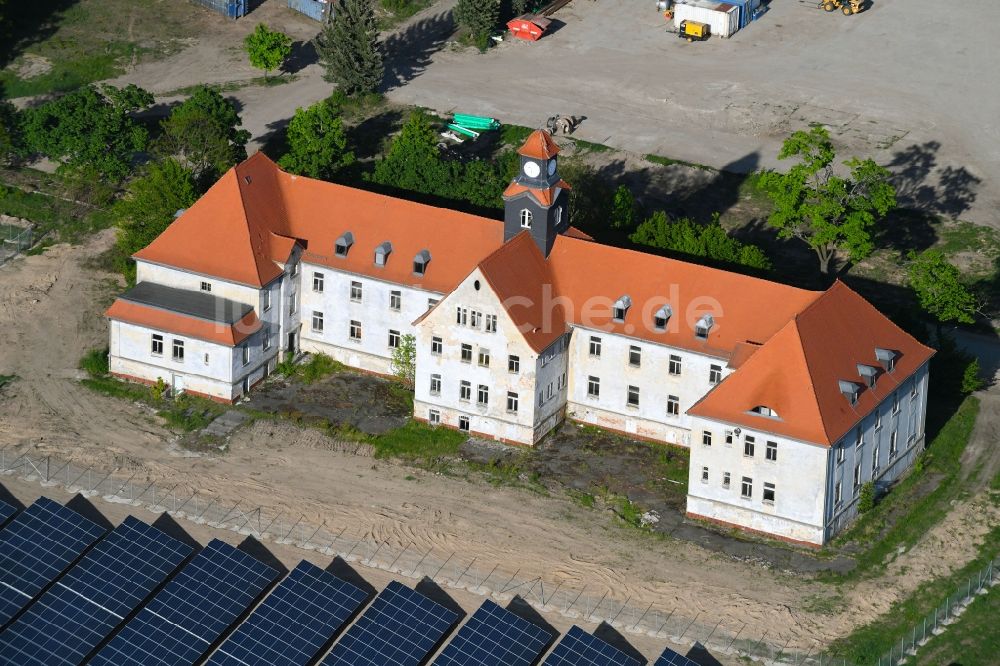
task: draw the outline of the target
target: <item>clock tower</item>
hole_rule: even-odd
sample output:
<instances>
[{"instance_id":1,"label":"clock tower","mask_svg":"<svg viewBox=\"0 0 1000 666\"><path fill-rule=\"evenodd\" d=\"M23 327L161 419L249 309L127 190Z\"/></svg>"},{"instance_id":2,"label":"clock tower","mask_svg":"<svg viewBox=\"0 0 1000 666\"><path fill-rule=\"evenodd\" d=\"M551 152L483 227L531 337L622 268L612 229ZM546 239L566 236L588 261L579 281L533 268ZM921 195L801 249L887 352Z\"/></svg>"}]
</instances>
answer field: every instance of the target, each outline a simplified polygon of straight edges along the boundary
<instances>
[{"instance_id":1,"label":"clock tower","mask_svg":"<svg viewBox=\"0 0 1000 666\"><path fill-rule=\"evenodd\" d=\"M503 194L505 205L505 242L523 231L529 232L543 253L547 257L558 234L565 232L569 228L568 209L569 185L559 178L557 163L558 147L547 132L537 129L528 138L518 151L520 159L519 171Z\"/></svg>"}]
</instances>

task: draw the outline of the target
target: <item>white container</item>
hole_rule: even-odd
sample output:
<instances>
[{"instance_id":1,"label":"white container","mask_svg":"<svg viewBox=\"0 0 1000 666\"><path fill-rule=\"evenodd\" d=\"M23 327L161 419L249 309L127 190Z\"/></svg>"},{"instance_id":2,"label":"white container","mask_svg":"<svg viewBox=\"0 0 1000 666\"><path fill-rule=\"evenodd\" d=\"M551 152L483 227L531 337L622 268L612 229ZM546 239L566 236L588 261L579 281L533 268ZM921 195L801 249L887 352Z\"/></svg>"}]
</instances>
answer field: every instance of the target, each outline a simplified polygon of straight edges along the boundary
<instances>
[{"instance_id":1,"label":"white container","mask_svg":"<svg viewBox=\"0 0 1000 666\"><path fill-rule=\"evenodd\" d=\"M674 5L674 23L678 30L682 21L686 20L704 23L710 25L710 35L726 38L738 31L738 7L724 3L707 0L682 0L684 1Z\"/></svg>"}]
</instances>

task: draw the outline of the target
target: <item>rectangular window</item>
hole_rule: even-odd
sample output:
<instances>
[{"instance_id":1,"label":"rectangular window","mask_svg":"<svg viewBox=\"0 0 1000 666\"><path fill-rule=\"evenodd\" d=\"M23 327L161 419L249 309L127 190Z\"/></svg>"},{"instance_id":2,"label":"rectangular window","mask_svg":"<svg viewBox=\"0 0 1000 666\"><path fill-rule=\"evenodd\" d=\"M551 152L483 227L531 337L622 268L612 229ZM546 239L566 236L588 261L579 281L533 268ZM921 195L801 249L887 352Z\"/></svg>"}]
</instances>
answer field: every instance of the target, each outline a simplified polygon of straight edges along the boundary
<instances>
[{"instance_id":1,"label":"rectangular window","mask_svg":"<svg viewBox=\"0 0 1000 666\"><path fill-rule=\"evenodd\" d=\"M876 476L879 470L879 448L880 448L877 444L872 451L872 465L871 463L872 471L872 479Z\"/></svg>"},{"instance_id":2,"label":"rectangular window","mask_svg":"<svg viewBox=\"0 0 1000 666\"><path fill-rule=\"evenodd\" d=\"M262 311L268 311L271 306L271 293L270 289L266 289L261 292L262 302Z\"/></svg>"},{"instance_id":3,"label":"rectangular window","mask_svg":"<svg viewBox=\"0 0 1000 666\"><path fill-rule=\"evenodd\" d=\"M751 436L746 436L744 444L744 456L749 457L753 457L755 452L755 438Z\"/></svg>"},{"instance_id":4,"label":"rectangular window","mask_svg":"<svg viewBox=\"0 0 1000 666\"><path fill-rule=\"evenodd\" d=\"M855 436L855 444L857 448L861 448L863 445L863 432L860 426L856 429Z\"/></svg>"},{"instance_id":5,"label":"rectangular window","mask_svg":"<svg viewBox=\"0 0 1000 666\"><path fill-rule=\"evenodd\" d=\"M518 412L519 402L518 394L514 392L507 392L507 412L516 414Z\"/></svg>"},{"instance_id":6,"label":"rectangular window","mask_svg":"<svg viewBox=\"0 0 1000 666\"><path fill-rule=\"evenodd\" d=\"M553 386L551 382L547 385L546 392L546 399L551 399L553 395Z\"/></svg>"},{"instance_id":7,"label":"rectangular window","mask_svg":"<svg viewBox=\"0 0 1000 666\"><path fill-rule=\"evenodd\" d=\"M741 497L744 499L752 499L752 478L748 477L742 477L741 492Z\"/></svg>"},{"instance_id":8,"label":"rectangular window","mask_svg":"<svg viewBox=\"0 0 1000 666\"><path fill-rule=\"evenodd\" d=\"M440 395L441 389L441 374L432 374L430 380L430 395Z\"/></svg>"},{"instance_id":9,"label":"rectangular window","mask_svg":"<svg viewBox=\"0 0 1000 666\"><path fill-rule=\"evenodd\" d=\"M842 464L844 462L846 455L846 446L838 446L837 448L836 459L838 464Z\"/></svg>"},{"instance_id":10,"label":"rectangular window","mask_svg":"<svg viewBox=\"0 0 1000 666\"><path fill-rule=\"evenodd\" d=\"M478 351L478 365L482 367L489 367L490 363L490 354L489 350L484 348L480 347Z\"/></svg>"},{"instance_id":11,"label":"rectangular window","mask_svg":"<svg viewBox=\"0 0 1000 666\"><path fill-rule=\"evenodd\" d=\"M299 267L297 263L293 263L290 267L290 273L289 273L291 277L295 277L298 273L298 269Z\"/></svg>"},{"instance_id":12,"label":"rectangular window","mask_svg":"<svg viewBox=\"0 0 1000 666\"><path fill-rule=\"evenodd\" d=\"M396 311L401 311L401 291L394 290L390 292L390 297L389 306L391 310Z\"/></svg>"},{"instance_id":13,"label":"rectangular window","mask_svg":"<svg viewBox=\"0 0 1000 666\"><path fill-rule=\"evenodd\" d=\"M428 420L431 425L439 425L441 421L440 411L431 409L433 410L429 410L428 416Z\"/></svg>"},{"instance_id":14,"label":"rectangular window","mask_svg":"<svg viewBox=\"0 0 1000 666\"><path fill-rule=\"evenodd\" d=\"M727 489L730 488L731 482L731 476L730 472L724 472L723 475L722 486Z\"/></svg>"},{"instance_id":15,"label":"rectangular window","mask_svg":"<svg viewBox=\"0 0 1000 666\"><path fill-rule=\"evenodd\" d=\"M681 375L681 357L676 355L670 355L669 360L669 364L668 368L669 374L678 376Z\"/></svg>"},{"instance_id":16,"label":"rectangular window","mask_svg":"<svg viewBox=\"0 0 1000 666\"><path fill-rule=\"evenodd\" d=\"M728 446L732 446L734 437L733 431L729 430L725 430L725 444Z\"/></svg>"},{"instance_id":17,"label":"rectangular window","mask_svg":"<svg viewBox=\"0 0 1000 666\"><path fill-rule=\"evenodd\" d=\"M460 383L460 400L467 402L471 400L471 382L462 380Z\"/></svg>"},{"instance_id":18,"label":"rectangular window","mask_svg":"<svg viewBox=\"0 0 1000 666\"><path fill-rule=\"evenodd\" d=\"M262 341L262 350L265 351L269 350L271 346L271 336L270 331L265 328L263 332Z\"/></svg>"},{"instance_id":19,"label":"rectangular window","mask_svg":"<svg viewBox=\"0 0 1000 666\"><path fill-rule=\"evenodd\" d=\"M350 300L354 302L361 302L363 297L363 292L362 283L357 281L352 281L350 284Z\"/></svg>"},{"instance_id":20,"label":"rectangular window","mask_svg":"<svg viewBox=\"0 0 1000 666\"><path fill-rule=\"evenodd\" d=\"M432 298L428 298L427 304L427 308L428 310L434 307L439 301L439 299Z\"/></svg>"},{"instance_id":21,"label":"rectangular window","mask_svg":"<svg viewBox=\"0 0 1000 666\"><path fill-rule=\"evenodd\" d=\"M456 323L459 325L467 325L468 316L468 312L466 308L462 307L457 307L456 312Z\"/></svg>"},{"instance_id":22,"label":"rectangular window","mask_svg":"<svg viewBox=\"0 0 1000 666\"><path fill-rule=\"evenodd\" d=\"M396 349L400 346L401 338L399 331L390 329L388 333L388 347L392 349Z\"/></svg>"},{"instance_id":23,"label":"rectangular window","mask_svg":"<svg viewBox=\"0 0 1000 666\"><path fill-rule=\"evenodd\" d=\"M324 329L324 316L323 312L317 311L313 311L312 316L312 331L322 333Z\"/></svg>"},{"instance_id":24,"label":"rectangular window","mask_svg":"<svg viewBox=\"0 0 1000 666\"><path fill-rule=\"evenodd\" d=\"M630 346L629 351L629 365L636 367L641 367L641 351L640 347L636 346Z\"/></svg>"},{"instance_id":25,"label":"rectangular window","mask_svg":"<svg viewBox=\"0 0 1000 666\"><path fill-rule=\"evenodd\" d=\"M441 355L443 350L443 342L442 338L436 336L432 338L431 353L434 355Z\"/></svg>"},{"instance_id":26,"label":"rectangular window","mask_svg":"<svg viewBox=\"0 0 1000 666\"><path fill-rule=\"evenodd\" d=\"M352 341L360 342L362 337L362 330L361 323L355 320L351 320L350 325L349 336Z\"/></svg>"},{"instance_id":27,"label":"rectangular window","mask_svg":"<svg viewBox=\"0 0 1000 666\"><path fill-rule=\"evenodd\" d=\"M205 366L209 365L209 362L210 358L208 353L205 353L203 358Z\"/></svg>"},{"instance_id":28,"label":"rectangular window","mask_svg":"<svg viewBox=\"0 0 1000 666\"><path fill-rule=\"evenodd\" d=\"M481 319L482 316L480 312L473 310L471 311L470 326L473 328L479 328Z\"/></svg>"},{"instance_id":29,"label":"rectangular window","mask_svg":"<svg viewBox=\"0 0 1000 666\"><path fill-rule=\"evenodd\" d=\"M210 292L212 291L212 287L211 283L202 281L200 284L200 287L201 291L206 292Z\"/></svg>"},{"instance_id":30,"label":"rectangular window","mask_svg":"<svg viewBox=\"0 0 1000 666\"><path fill-rule=\"evenodd\" d=\"M324 274L320 272L313 272L313 291L321 294L324 290L324 283L325 281Z\"/></svg>"},{"instance_id":31,"label":"rectangular window","mask_svg":"<svg viewBox=\"0 0 1000 666\"><path fill-rule=\"evenodd\" d=\"M152 334L151 341L151 354L158 356L162 356L163 352L163 336L159 334Z\"/></svg>"},{"instance_id":32,"label":"rectangular window","mask_svg":"<svg viewBox=\"0 0 1000 666\"><path fill-rule=\"evenodd\" d=\"M485 328L486 332L496 332L497 328L497 315L489 314L491 315L486 315L485 322Z\"/></svg>"},{"instance_id":33,"label":"rectangular window","mask_svg":"<svg viewBox=\"0 0 1000 666\"><path fill-rule=\"evenodd\" d=\"M479 384L477 392L477 404L480 406L487 406L489 401L489 390L487 386Z\"/></svg>"},{"instance_id":34,"label":"rectangular window","mask_svg":"<svg viewBox=\"0 0 1000 666\"><path fill-rule=\"evenodd\" d=\"M627 405L631 407L639 407L639 388L635 386L629 385L627 391Z\"/></svg>"},{"instance_id":35,"label":"rectangular window","mask_svg":"<svg viewBox=\"0 0 1000 666\"><path fill-rule=\"evenodd\" d=\"M893 430L890 435L889 448L889 460L893 459L897 453L897 431Z\"/></svg>"},{"instance_id":36,"label":"rectangular window","mask_svg":"<svg viewBox=\"0 0 1000 666\"><path fill-rule=\"evenodd\" d=\"M591 336L589 343L589 352L590 356L599 358L601 355L601 338L596 336Z\"/></svg>"},{"instance_id":37,"label":"rectangular window","mask_svg":"<svg viewBox=\"0 0 1000 666\"><path fill-rule=\"evenodd\" d=\"M709 468L706 466L702 466L701 479L702 483L708 483L709 479Z\"/></svg>"},{"instance_id":38,"label":"rectangular window","mask_svg":"<svg viewBox=\"0 0 1000 666\"><path fill-rule=\"evenodd\" d=\"M559 376L557 383L557 389L562 390L566 385L566 374L564 373Z\"/></svg>"},{"instance_id":39,"label":"rectangular window","mask_svg":"<svg viewBox=\"0 0 1000 666\"><path fill-rule=\"evenodd\" d=\"M668 395L667 404L667 412L668 416L679 416L679 399L678 396Z\"/></svg>"},{"instance_id":40,"label":"rectangular window","mask_svg":"<svg viewBox=\"0 0 1000 666\"><path fill-rule=\"evenodd\" d=\"M898 414L899 410L899 400L898 391L893 393L892 398L892 415Z\"/></svg>"},{"instance_id":41,"label":"rectangular window","mask_svg":"<svg viewBox=\"0 0 1000 666\"><path fill-rule=\"evenodd\" d=\"M244 345L242 348L242 357L243 365L245 366L249 364L251 355L250 353L250 349L249 345Z\"/></svg>"},{"instance_id":42,"label":"rectangular window","mask_svg":"<svg viewBox=\"0 0 1000 666\"><path fill-rule=\"evenodd\" d=\"M772 483L765 482L763 486L763 502L766 504L774 504L775 496L775 485Z\"/></svg>"},{"instance_id":43,"label":"rectangular window","mask_svg":"<svg viewBox=\"0 0 1000 666\"><path fill-rule=\"evenodd\" d=\"M296 311L297 301L296 293L294 290L290 292L289 303L289 315L294 315Z\"/></svg>"},{"instance_id":44,"label":"rectangular window","mask_svg":"<svg viewBox=\"0 0 1000 666\"><path fill-rule=\"evenodd\" d=\"M708 446L712 446L712 435L711 431L703 430L702 441L703 445Z\"/></svg>"},{"instance_id":45,"label":"rectangular window","mask_svg":"<svg viewBox=\"0 0 1000 666\"><path fill-rule=\"evenodd\" d=\"M862 463L858 462L855 467L854 471L853 484L853 488L855 496L859 493L859 491L861 484L861 464Z\"/></svg>"},{"instance_id":46,"label":"rectangular window","mask_svg":"<svg viewBox=\"0 0 1000 666\"><path fill-rule=\"evenodd\" d=\"M466 432L470 432L470 420L468 416L459 416L458 423L458 427L460 431Z\"/></svg>"},{"instance_id":47,"label":"rectangular window","mask_svg":"<svg viewBox=\"0 0 1000 666\"><path fill-rule=\"evenodd\" d=\"M838 508L842 503L842 484L839 480L835 485L835 504Z\"/></svg>"},{"instance_id":48,"label":"rectangular window","mask_svg":"<svg viewBox=\"0 0 1000 666\"><path fill-rule=\"evenodd\" d=\"M508 371L515 374L519 373L519 356L515 355L508 355Z\"/></svg>"},{"instance_id":49,"label":"rectangular window","mask_svg":"<svg viewBox=\"0 0 1000 666\"><path fill-rule=\"evenodd\" d=\"M766 460L771 461L777 461L777 442L771 441L766 441Z\"/></svg>"},{"instance_id":50,"label":"rectangular window","mask_svg":"<svg viewBox=\"0 0 1000 666\"><path fill-rule=\"evenodd\" d=\"M721 366L713 364L714 365L710 365L709 382L713 385L720 383L722 379L722 370Z\"/></svg>"},{"instance_id":51,"label":"rectangular window","mask_svg":"<svg viewBox=\"0 0 1000 666\"><path fill-rule=\"evenodd\" d=\"M174 361L184 361L184 341L176 339L173 339L172 344L172 357Z\"/></svg>"},{"instance_id":52,"label":"rectangular window","mask_svg":"<svg viewBox=\"0 0 1000 666\"><path fill-rule=\"evenodd\" d=\"M471 363L472 359L472 345L463 343L461 346L461 361L465 363Z\"/></svg>"},{"instance_id":53,"label":"rectangular window","mask_svg":"<svg viewBox=\"0 0 1000 666\"><path fill-rule=\"evenodd\" d=\"M877 431L881 429L882 423L882 416L880 410L876 409L875 416L875 422L874 429Z\"/></svg>"},{"instance_id":54,"label":"rectangular window","mask_svg":"<svg viewBox=\"0 0 1000 666\"><path fill-rule=\"evenodd\" d=\"M600 380L598 377L590 376L588 378L588 391L587 393L588 397L598 398L600 394Z\"/></svg>"}]
</instances>

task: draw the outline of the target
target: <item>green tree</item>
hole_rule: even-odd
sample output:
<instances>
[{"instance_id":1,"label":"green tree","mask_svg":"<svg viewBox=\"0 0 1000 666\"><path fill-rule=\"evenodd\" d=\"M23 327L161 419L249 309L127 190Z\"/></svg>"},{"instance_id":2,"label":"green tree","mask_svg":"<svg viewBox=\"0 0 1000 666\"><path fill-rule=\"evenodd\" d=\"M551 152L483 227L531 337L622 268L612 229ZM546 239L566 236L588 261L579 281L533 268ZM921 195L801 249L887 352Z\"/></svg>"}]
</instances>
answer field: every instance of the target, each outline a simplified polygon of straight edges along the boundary
<instances>
[{"instance_id":1,"label":"green tree","mask_svg":"<svg viewBox=\"0 0 1000 666\"><path fill-rule=\"evenodd\" d=\"M194 174L173 158L168 158L151 164L145 175L129 183L125 196L114 205L113 212L118 229L117 245L122 258L126 258L148 245L168 227L177 212L190 206L198 197ZM134 264L128 264L125 271L130 280L134 279Z\"/></svg>"},{"instance_id":2,"label":"green tree","mask_svg":"<svg viewBox=\"0 0 1000 666\"><path fill-rule=\"evenodd\" d=\"M265 24L261 23L256 26L255 30L244 38L244 45L250 62L253 67L264 70L266 80L271 71L280 67L292 52L292 39L287 35L279 31L270 30Z\"/></svg>"},{"instance_id":3,"label":"green tree","mask_svg":"<svg viewBox=\"0 0 1000 666\"><path fill-rule=\"evenodd\" d=\"M420 193L440 195L442 191L451 186L453 174L447 163L443 160L437 147L438 138L425 113L418 110L411 113L404 124L400 134L393 140L385 157L378 161L369 179L379 184Z\"/></svg>"},{"instance_id":4,"label":"green tree","mask_svg":"<svg viewBox=\"0 0 1000 666\"><path fill-rule=\"evenodd\" d=\"M978 358L973 357L968 362L963 371L961 386L961 393L968 394L980 390L986 384L981 377L981 366Z\"/></svg>"},{"instance_id":5,"label":"green tree","mask_svg":"<svg viewBox=\"0 0 1000 666\"><path fill-rule=\"evenodd\" d=\"M482 49L488 45L488 38L499 22L500 0L458 0L454 10L454 17L458 24L468 30L474 40Z\"/></svg>"},{"instance_id":6,"label":"green tree","mask_svg":"<svg viewBox=\"0 0 1000 666\"><path fill-rule=\"evenodd\" d=\"M500 18L500 0L459 0L455 7L455 20L459 25L468 30L472 38L481 49L485 49L489 42L490 33L496 28Z\"/></svg>"},{"instance_id":7,"label":"green tree","mask_svg":"<svg viewBox=\"0 0 1000 666\"><path fill-rule=\"evenodd\" d=\"M415 335L410 334L405 334L400 339L400 344L392 350L391 367L393 374L405 384L408 388L413 388L414 384L416 355Z\"/></svg>"},{"instance_id":8,"label":"green tree","mask_svg":"<svg viewBox=\"0 0 1000 666\"><path fill-rule=\"evenodd\" d=\"M232 103L224 98L217 90L200 85L186 101L174 109L168 117L161 122L162 134L157 146L158 152L165 156L174 156L193 171L198 182L203 186L212 182L228 169L247 157L245 146L250 137L250 133L240 128L241 119Z\"/></svg>"},{"instance_id":9,"label":"green tree","mask_svg":"<svg viewBox=\"0 0 1000 666\"><path fill-rule=\"evenodd\" d=\"M940 324L946 322L973 323L979 308L975 295L963 282L959 269L948 261L940 250L928 250L918 255L912 251L908 255L909 260L908 273L910 285L916 294L921 307Z\"/></svg>"},{"instance_id":10,"label":"green tree","mask_svg":"<svg viewBox=\"0 0 1000 666\"><path fill-rule=\"evenodd\" d=\"M153 95L133 85L120 89L110 86L97 87L88 85L39 106L23 111L21 124L26 150L62 162L61 169L70 171L87 168L116 183L124 179L129 172L135 154L145 149L148 142L148 132L131 118L131 113L152 103Z\"/></svg>"},{"instance_id":11,"label":"green tree","mask_svg":"<svg viewBox=\"0 0 1000 666\"><path fill-rule=\"evenodd\" d=\"M0 164L8 165L15 161L23 149L20 124L20 114L14 105L7 101L0 101Z\"/></svg>"},{"instance_id":12,"label":"green tree","mask_svg":"<svg viewBox=\"0 0 1000 666\"><path fill-rule=\"evenodd\" d=\"M875 485L872 481L868 481L861 486L859 493L859 500L858 509L860 513L866 513L870 511L875 507L876 499Z\"/></svg>"},{"instance_id":13,"label":"green tree","mask_svg":"<svg viewBox=\"0 0 1000 666\"><path fill-rule=\"evenodd\" d=\"M740 265L759 270L769 270L772 264L766 255L759 247L744 243L728 235L719 222L718 214L714 215L710 224L703 225L686 218L671 221L663 211L656 211L636 228L635 232L629 237L632 242L663 250L680 253L696 257L703 257L713 261Z\"/></svg>"},{"instance_id":14,"label":"green tree","mask_svg":"<svg viewBox=\"0 0 1000 666\"><path fill-rule=\"evenodd\" d=\"M616 229L629 231L633 228L636 205L635 199L626 185L620 185L615 191L614 197L611 210L611 226Z\"/></svg>"},{"instance_id":15,"label":"green tree","mask_svg":"<svg viewBox=\"0 0 1000 666\"><path fill-rule=\"evenodd\" d=\"M814 126L808 131L796 131L785 141L778 155L779 159L798 158L799 162L786 173L768 170L762 173L757 182L773 201L774 209L768 220L769 225L777 229L780 238L797 238L806 243L816 253L822 273L829 273L835 267L833 259L839 251L855 261L865 258L874 250L872 231L877 222L896 206L896 191L889 181L890 173L870 159L862 160L853 158L844 162L850 171L847 177L836 175L832 167L837 156L827 130L820 126Z\"/></svg>"},{"instance_id":16,"label":"green tree","mask_svg":"<svg viewBox=\"0 0 1000 666\"><path fill-rule=\"evenodd\" d=\"M338 0L314 42L319 59L325 69L324 79L337 84L339 90L347 95L374 93L381 83L384 72L382 46L378 38L379 32L371 0Z\"/></svg>"},{"instance_id":17,"label":"green tree","mask_svg":"<svg viewBox=\"0 0 1000 666\"><path fill-rule=\"evenodd\" d=\"M355 156L348 148L348 143L342 120L337 107L328 100L323 100L307 108L298 108L288 126L287 137L289 150L279 161L280 166L290 172L315 178L330 179L355 162Z\"/></svg>"}]
</instances>

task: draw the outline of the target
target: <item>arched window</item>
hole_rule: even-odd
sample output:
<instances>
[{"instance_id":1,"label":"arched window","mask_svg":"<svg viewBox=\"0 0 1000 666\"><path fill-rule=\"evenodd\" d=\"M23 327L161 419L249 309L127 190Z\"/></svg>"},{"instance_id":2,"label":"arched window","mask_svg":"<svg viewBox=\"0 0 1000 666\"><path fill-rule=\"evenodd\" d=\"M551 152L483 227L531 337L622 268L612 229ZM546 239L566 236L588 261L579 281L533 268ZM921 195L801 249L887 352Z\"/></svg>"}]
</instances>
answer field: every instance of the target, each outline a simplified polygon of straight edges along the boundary
<instances>
[{"instance_id":1,"label":"arched window","mask_svg":"<svg viewBox=\"0 0 1000 666\"><path fill-rule=\"evenodd\" d=\"M555 225L557 229L561 227L562 221L562 213L563 211L560 205L556 210L555 221Z\"/></svg>"},{"instance_id":2,"label":"arched window","mask_svg":"<svg viewBox=\"0 0 1000 666\"><path fill-rule=\"evenodd\" d=\"M520 212L520 224L521 228L526 229L530 229L532 225L533 214L530 210L526 209L522 209Z\"/></svg>"}]
</instances>

